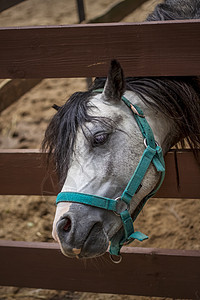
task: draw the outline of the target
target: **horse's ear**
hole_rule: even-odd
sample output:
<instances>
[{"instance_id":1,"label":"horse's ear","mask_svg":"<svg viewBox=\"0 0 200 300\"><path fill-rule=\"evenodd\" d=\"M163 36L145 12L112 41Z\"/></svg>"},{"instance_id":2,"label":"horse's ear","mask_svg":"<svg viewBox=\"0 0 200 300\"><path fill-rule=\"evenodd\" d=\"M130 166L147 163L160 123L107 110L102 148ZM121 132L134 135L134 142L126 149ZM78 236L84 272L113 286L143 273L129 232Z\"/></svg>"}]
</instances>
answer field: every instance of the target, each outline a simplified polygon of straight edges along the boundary
<instances>
[{"instance_id":1,"label":"horse's ear","mask_svg":"<svg viewBox=\"0 0 200 300\"><path fill-rule=\"evenodd\" d=\"M112 60L109 72L104 89L103 93L105 100L110 101L108 100L114 101L112 100L117 101L121 100L121 98L125 90L125 82L122 68L117 60Z\"/></svg>"}]
</instances>

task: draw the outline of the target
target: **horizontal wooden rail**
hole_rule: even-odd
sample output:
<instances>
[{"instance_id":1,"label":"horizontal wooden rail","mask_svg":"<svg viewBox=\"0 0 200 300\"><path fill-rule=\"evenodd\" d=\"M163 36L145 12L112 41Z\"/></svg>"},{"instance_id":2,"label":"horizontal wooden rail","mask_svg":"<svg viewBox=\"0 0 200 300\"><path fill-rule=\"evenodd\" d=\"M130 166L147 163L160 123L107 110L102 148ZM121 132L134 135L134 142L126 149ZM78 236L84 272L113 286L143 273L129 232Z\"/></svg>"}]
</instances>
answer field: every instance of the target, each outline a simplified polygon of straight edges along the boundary
<instances>
[{"instance_id":1,"label":"horizontal wooden rail","mask_svg":"<svg viewBox=\"0 0 200 300\"><path fill-rule=\"evenodd\" d=\"M42 154L39 150L26 150L15 149L17 150L7 149L5 150L1 149L0 152L0 194L3 195L9 194L12 195L55 195L59 192L58 181L56 174L52 171L50 176L47 172L46 161L46 154ZM53 165L51 169L53 169Z\"/></svg>"},{"instance_id":2,"label":"horizontal wooden rail","mask_svg":"<svg viewBox=\"0 0 200 300\"><path fill-rule=\"evenodd\" d=\"M0 28L0 78L37 78L60 77L80 77L103 76L107 74L108 67L110 60L114 58L119 60L123 67L126 76L171 76L200 75L200 20L177 21L136 23L92 24L78 25L23 28Z\"/></svg>"},{"instance_id":3,"label":"horizontal wooden rail","mask_svg":"<svg viewBox=\"0 0 200 300\"><path fill-rule=\"evenodd\" d=\"M59 191L57 176L53 171L51 177L46 175L45 159L47 155L41 153L37 150L0 150L0 194L4 195L8 194L13 195L21 195L19 194L28 195L56 195ZM155 197L172 198L193 198L200 199L200 190L199 186L200 178L200 168L197 164L193 156L192 152L186 150L184 151L172 151L168 153L165 159L166 163L166 177L161 188ZM177 184L177 173L175 163L178 165L179 188ZM53 170L53 165L51 169Z\"/></svg>"},{"instance_id":4,"label":"horizontal wooden rail","mask_svg":"<svg viewBox=\"0 0 200 300\"><path fill-rule=\"evenodd\" d=\"M22 287L57 289L73 291L99 292L121 294L126 294L155 296L188 299L200 299L200 251L171 250L161 249L139 248L123 247L122 252L123 258L121 264L114 264L109 260L108 253L104 256L104 260L101 259L94 262L67 258L62 255L57 244L0 241L0 285L8 285Z\"/></svg>"}]
</instances>

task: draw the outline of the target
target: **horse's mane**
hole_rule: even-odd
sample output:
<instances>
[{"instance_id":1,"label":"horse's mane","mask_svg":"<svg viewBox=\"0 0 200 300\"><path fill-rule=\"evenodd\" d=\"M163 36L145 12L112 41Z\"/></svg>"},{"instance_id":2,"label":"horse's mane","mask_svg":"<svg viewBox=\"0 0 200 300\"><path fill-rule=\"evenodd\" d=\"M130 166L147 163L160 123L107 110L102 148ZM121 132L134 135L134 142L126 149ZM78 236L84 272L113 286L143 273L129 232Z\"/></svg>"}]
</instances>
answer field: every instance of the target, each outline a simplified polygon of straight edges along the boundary
<instances>
[{"instance_id":1,"label":"horse's mane","mask_svg":"<svg viewBox=\"0 0 200 300\"><path fill-rule=\"evenodd\" d=\"M179 134L179 139L183 147L185 139L195 154L195 148L200 148L200 79L197 77L174 77L140 78L130 77L126 79L126 89L134 92L140 97L142 101L159 111L160 111L170 119L174 121L176 129ZM77 129L82 126L85 122L91 122L95 117L90 116L89 109L89 101L95 89L103 88L105 84L106 78L96 78L91 88L86 92L78 92L73 94L69 99L58 111L52 119L46 131L43 143L43 150L49 152L48 159L53 159L56 163L56 168L60 177L61 184L65 180L69 166L71 156L73 152ZM151 15L147 19L151 21L159 20L176 19L200 18L200 0L166 0L165 3L159 4Z\"/></svg>"}]
</instances>

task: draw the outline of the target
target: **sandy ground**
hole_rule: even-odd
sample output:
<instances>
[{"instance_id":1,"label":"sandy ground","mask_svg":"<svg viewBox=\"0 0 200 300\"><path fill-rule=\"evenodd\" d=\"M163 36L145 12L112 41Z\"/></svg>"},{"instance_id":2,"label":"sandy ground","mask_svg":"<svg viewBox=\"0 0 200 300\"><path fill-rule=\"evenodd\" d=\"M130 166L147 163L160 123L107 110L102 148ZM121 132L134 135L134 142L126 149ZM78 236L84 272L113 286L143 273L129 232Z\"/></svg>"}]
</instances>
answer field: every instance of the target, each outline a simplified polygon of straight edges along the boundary
<instances>
[{"instance_id":1,"label":"sandy ground","mask_svg":"<svg viewBox=\"0 0 200 300\"><path fill-rule=\"evenodd\" d=\"M43 138L45 129L54 111L51 107L54 103L58 104L63 104L72 93L78 90L86 90L86 84L85 79L45 79L28 93L22 97L14 104L3 112L0 117L0 148L40 148L41 142ZM140 230L150 236L150 239L142 244L145 247L171 248L182 249L200 249L200 201L189 199L151 199L146 206L138 219L135 223L135 228ZM55 197L0 196L0 239L6 239L32 241L44 241L53 242L51 235L51 228L55 210ZM78 19L75 0L29 0L0 14L0 26L20 26L66 24L78 23ZM132 300L135 299L153 299L153 298L130 296L83 293L73 293L65 291L55 291L36 289L27 289L7 287L0 287L0 300L3 299L50 299L54 300L69 299L93 300L122 299ZM87 19L90 19L106 10L108 6L116 2L112 0L85 0L85 4ZM150 1L123 20L127 22L134 21L143 21L148 13L158 1ZM135 242L133 246L141 246L141 244Z\"/></svg>"}]
</instances>

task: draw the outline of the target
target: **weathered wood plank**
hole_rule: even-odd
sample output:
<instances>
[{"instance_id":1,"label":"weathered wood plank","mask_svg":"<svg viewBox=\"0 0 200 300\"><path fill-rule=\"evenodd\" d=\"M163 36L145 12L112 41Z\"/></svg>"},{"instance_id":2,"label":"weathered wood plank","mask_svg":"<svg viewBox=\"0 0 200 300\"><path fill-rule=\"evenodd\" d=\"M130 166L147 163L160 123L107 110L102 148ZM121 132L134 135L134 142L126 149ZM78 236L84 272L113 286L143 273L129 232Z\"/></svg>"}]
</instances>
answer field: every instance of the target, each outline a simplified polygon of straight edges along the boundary
<instances>
[{"instance_id":1,"label":"weathered wood plank","mask_svg":"<svg viewBox=\"0 0 200 300\"><path fill-rule=\"evenodd\" d=\"M8 80L4 80L0 85L0 112L7 108L10 105L16 101L27 92L33 88L35 86L42 80L38 79L16 79L10 80L12 79L6 79Z\"/></svg>"},{"instance_id":2,"label":"weathered wood plank","mask_svg":"<svg viewBox=\"0 0 200 300\"><path fill-rule=\"evenodd\" d=\"M25 0L0 0L0 12L1 12L7 9L20 3L24 1L27 1Z\"/></svg>"},{"instance_id":3,"label":"weathered wood plank","mask_svg":"<svg viewBox=\"0 0 200 300\"><path fill-rule=\"evenodd\" d=\"M0 194L3 195L7 194L8 195L55 195L59 190L57 183L58 182L56 174L52 172L51 175L48 175L45 164L45 156L47 155L41 153L37 150L0 150ZM52 166L51 170L54 168Z\"/></svg>"},{"instance_id":4,"label":"weathered wood plank","mask_svg":"<svg viewBox=\"0 0 200 300\"><path fill-rule=\"evenodd\" d=\"M100 292L122 294L142 295L190 299L200 299L200 251L172 250L160 249L123 247L122 252L123 259L121 263L117 265L110 262L108 253L104 256L104 260L95 260L95 264L90 261L85 261L74 259L68 259L62 255L57 244L42 243L12 242L0 241L0 285L8 285L22 287L57 289L73 291Z\"/></svg>"},{"instance_id":5,"label":"weathered wood plank","mask_svg":"<svg viewBox=\"0 0 200 300\"><path fill-rule=\"evenodd\" d=\"M119 60L123 67L126 76L167 76L200 75L200 20L188 20L186 21L175 21L161 22L141 23L133 24L129 23L93 24L61 26L40 27L28 28L8 28L0 29L0 78L37 78L60 77L80 77L103 76L107 74L108 66L111 59L115 58Z\"/></svg>"},{"instance_id":6,"label":"weathered wood plank","mask_svg":"<svg viewBox=\"0 0 200 300\"><path fill-rule=\"evenodd\" d=\"M154 197L157 198L163 197L164 198L179 198L200 199L200 185L199 187L200 179L200 165L198 165L196 160L195 160L194 156L190 150L175 151L169 151L165 158L166 166L166 174L165 179L161 188ZM176 159L177 161L177 169L176 169ZM178 182L177 177L179 177L179 184ZM199 154L200 156L200 149Z\"/></svg>"},{"instance_id":7,"label":"weathered wood plank","mask_svg":"<svg viewBox=\"0 0 200 300\"><path fill-rule=\"evenodd\" d=\"M3 196L7 194L14 195L56 195L59 191L57 178L53 170L51 177L46 176L45 158L47 154L43 154L36 150L28 150L0 150L0 192ZM192 153L186 150L176 152L178 164L180 187L177 186L177 177L175 165L175 151L169 152L166 157L166 177L161 188L155 197L160 198L189 198L200 199L200 190L199 186L200 178L200 169L195 160ZM52 165L51 170L54 169Z\"/></svg>"}]
</instances>

